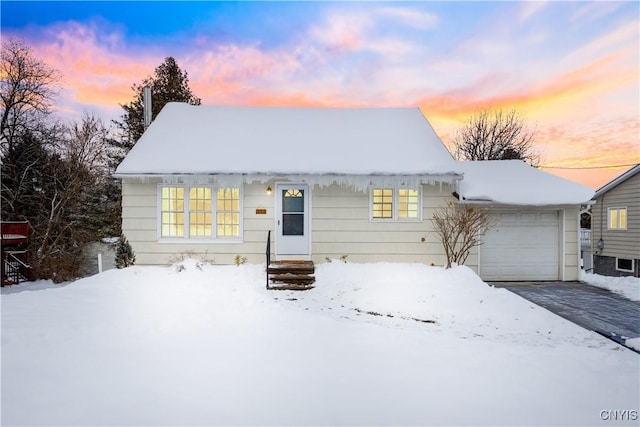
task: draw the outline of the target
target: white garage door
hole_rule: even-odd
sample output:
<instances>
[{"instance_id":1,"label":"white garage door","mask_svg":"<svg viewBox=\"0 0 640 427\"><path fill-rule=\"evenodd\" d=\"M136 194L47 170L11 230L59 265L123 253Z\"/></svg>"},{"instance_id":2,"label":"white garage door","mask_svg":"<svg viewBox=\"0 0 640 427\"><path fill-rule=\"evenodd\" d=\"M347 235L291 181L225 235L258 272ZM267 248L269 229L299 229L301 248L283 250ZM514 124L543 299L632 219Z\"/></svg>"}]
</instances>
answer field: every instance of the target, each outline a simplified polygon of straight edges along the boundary
<instances>
[{"instance_id":1,"label":"white garage door","mask_svg":"<svg viewBox=\"0 0 640 427\"><path fill-rule=\"evenodd\" d=\"M536 280L559 280L559 247L560 235L559 228L559 211L529 211L525 212L505 211L503 212L494 212L495 224L482 239L484 243L479 248L479 269L480 275L484 280L507 281Z\"/></svg>"}]
</instances>

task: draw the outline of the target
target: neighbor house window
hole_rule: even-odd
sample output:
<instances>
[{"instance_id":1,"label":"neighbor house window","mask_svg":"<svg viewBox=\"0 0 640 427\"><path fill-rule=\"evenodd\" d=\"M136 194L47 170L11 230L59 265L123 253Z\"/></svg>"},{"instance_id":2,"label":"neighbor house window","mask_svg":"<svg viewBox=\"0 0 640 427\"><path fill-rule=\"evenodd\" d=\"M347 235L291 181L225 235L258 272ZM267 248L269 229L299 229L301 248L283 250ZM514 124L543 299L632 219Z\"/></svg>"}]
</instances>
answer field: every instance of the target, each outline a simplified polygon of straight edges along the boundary
<instances>
[{"instance_id":1,"label":"neighbor house window","mask_svg":"<svg viewBox=\"0 0 640 427\"><path fill-rule=\"evenodd\" d=\"M608 208L608 228L611 230L627 230L627 207L617 207L615 208Z\"/></svg>"},{"instance_id":2,"label":"neighbor house window","mask_svg":"<svg viewBox=\"0 0 640 427\"><path fill-rule=\"evenodd\" d=\"M396 220L400 221L413 220L419 220L421 216L420 213L421 209L420 194L420 189L403 187L398 187L394 188L371 188L371 201L370 205L371 211L371 218L374 220Z\"/></svg>"},{"instance_id":3,"label":"neighbor house window","mask_svg":"<svg viewBox=\"0 0 640 427\"><path fill-rule=\"evenodd\" d=\"M616 270L627 272L634 272L634 260L630 259L616 258Z\"/></svg>"},{"instance_id":4,"label":"neighbor house window","mask_svg":"<svg viewBox=\"0 0 640 427\"><path fill-rule=\"evenodd\" d=\"M240 200L240 188L217 188L209 186L160 186L160 209L159 222L161 238L192 238L196 239L229 238L240 238L241 221Z\"/></svg>"}]
</instances>

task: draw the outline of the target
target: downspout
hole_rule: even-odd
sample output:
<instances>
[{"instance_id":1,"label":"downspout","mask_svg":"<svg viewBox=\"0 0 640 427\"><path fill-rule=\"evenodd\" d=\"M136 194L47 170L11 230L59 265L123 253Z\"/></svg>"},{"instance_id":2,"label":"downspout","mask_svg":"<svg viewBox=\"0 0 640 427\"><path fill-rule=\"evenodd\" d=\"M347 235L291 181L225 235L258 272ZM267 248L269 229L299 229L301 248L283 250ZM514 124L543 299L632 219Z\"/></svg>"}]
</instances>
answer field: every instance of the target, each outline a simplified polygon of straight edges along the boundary
<instances>
[{"instance_id":1,"label":"downspout","mask_svg":"<svg viewBox=\"0 0 640 427\"><path fill-rule=\"evenodd\" d=\"M152 92L150 86L145 86L143 89L143 107L144 129L146 130L149 126L152 120Z\"/></svg>"},{"instance_id":2,"label":"downspout","mask_svg":"<svg viewBox=\"0 0 640 427\"><path fill-rule=\"evenodd\" d=\"M597 255L601 256L604 248L603 231L603 221L604 215L603 211L606 194L607 193L603 193L602 195L602 199L600 207L600 227L599 239L597 243L596 248L598 249L597 254Z\"/></svg>"}]
</instances>

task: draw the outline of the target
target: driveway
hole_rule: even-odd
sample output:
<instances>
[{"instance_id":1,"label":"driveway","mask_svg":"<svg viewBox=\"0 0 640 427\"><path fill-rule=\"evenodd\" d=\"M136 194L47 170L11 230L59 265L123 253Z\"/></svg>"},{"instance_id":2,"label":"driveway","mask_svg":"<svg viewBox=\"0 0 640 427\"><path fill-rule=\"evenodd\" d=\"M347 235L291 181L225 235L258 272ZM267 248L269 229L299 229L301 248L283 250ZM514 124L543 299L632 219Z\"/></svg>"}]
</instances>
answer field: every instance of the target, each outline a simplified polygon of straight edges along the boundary
<instances>
[{"instance_id":1,"label":"driveway","mask_svg":"<svg viewBox=\"0 0 640 427\"><path fill-rule=\"evenodd\" d=\"M587 329L620 335L629 338L640 337L640 302L631 301L612 292L578 282L491 282L493 286L505 288L538 305Z\"/></svg>"}]
</instances>

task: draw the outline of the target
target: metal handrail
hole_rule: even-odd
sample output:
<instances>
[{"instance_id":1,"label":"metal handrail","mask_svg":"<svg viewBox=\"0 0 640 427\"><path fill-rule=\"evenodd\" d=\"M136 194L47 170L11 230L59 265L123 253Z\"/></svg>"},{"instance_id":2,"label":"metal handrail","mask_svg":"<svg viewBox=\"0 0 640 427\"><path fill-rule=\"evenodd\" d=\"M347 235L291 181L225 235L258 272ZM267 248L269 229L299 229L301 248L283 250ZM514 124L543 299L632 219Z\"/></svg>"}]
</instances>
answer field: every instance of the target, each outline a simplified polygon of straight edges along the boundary
<instances>
[{"instance_id":1,"label":"metal handrail","mask_svg":"<svg viewBox=\"0 0 640 427\"><path fill-rule=\"evenodd\" d=\"M20 283L20 279L21 277L26 279L26 270L30 269L31 267L20 259L12 252L7 252L5 260L5 275L8 280L15 284Z\"/></svg>"},{"instance_id":2,"label":"metal handrail","mask_svg":"<svg viewBox=\"0 0 640 427\"><path fill-rule=\"evenodd\" d=\"M266 288L269 289L269 275L268 270L271 263L271 247L270 243L271 237L271 230L268 230L268 233L266 247Z\"/></svg>"},{"instance_id":3,"label":"metal handrail","mask_svg":"<svg viewBox=\"0 0 640 427\"><path fill-rule=\"evenodd\" d=\"M31 266L27 264L17 257L16 257L14 253L10 252L7 252L7 258L11 257L12 259L12 261L14 261L20 264L23 268L28 269L32 268L31 267Z\"/></svg>"}]
</instances>

